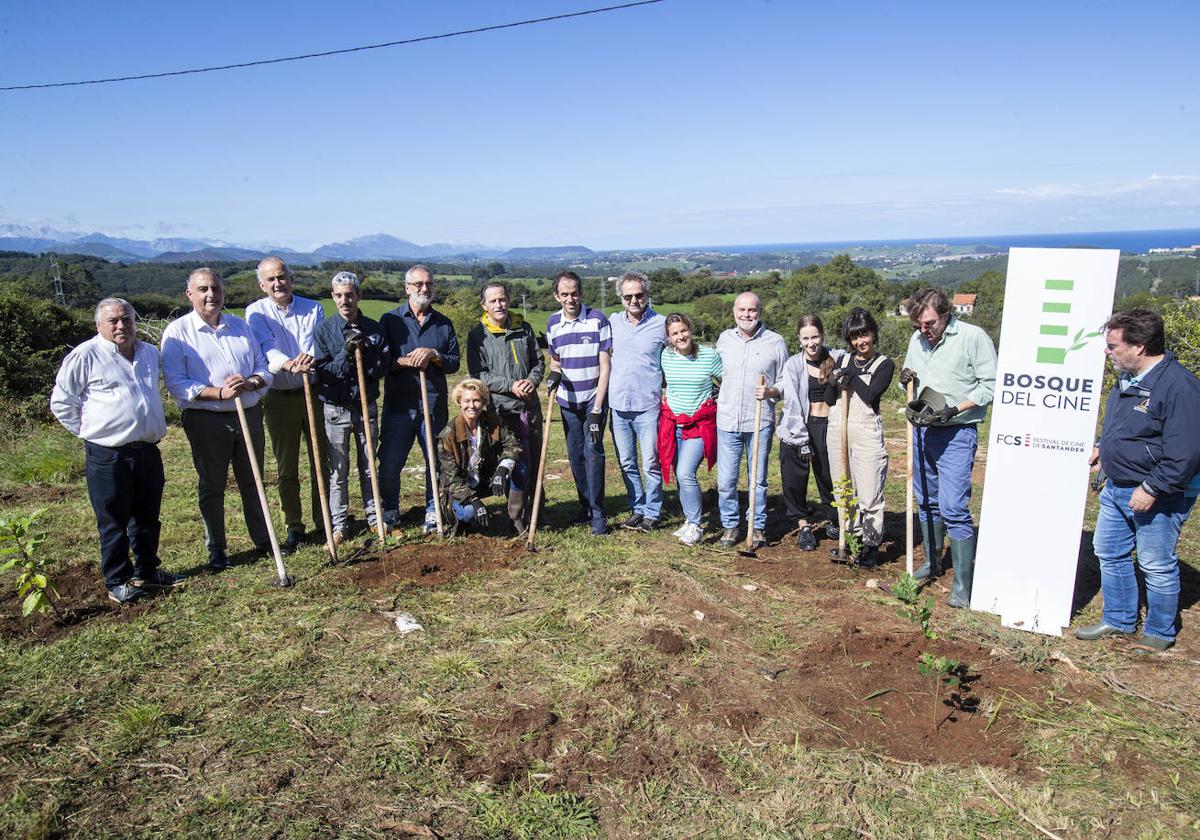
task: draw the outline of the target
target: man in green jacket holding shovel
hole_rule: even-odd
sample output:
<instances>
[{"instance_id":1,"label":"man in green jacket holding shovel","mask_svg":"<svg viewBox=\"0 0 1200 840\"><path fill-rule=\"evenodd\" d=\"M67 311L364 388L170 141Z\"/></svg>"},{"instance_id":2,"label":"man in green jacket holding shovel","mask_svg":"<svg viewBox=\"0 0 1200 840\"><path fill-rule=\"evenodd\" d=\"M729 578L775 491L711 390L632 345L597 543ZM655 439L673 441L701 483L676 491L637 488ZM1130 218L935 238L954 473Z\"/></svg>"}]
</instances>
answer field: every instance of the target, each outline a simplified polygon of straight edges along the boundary
<instances>
[{"instance_id":1,"label":"man in green jacket holding shovel","mask_svg":"<svg viewBox=\"0 0 1200 840\"><path fill-rule=\"evenodd\" d=\"M510 292L506 283L492 279L482 287L480 298L483 311L479 322L469 333L467 344L467 362L470 376L482 380L490 391L492 404L503 425L520 441L527 466L525 487L514 481L509 491L508 514L518 535L523 534L528 524L530 512L526 508L526 490L536 487L540 477L537 473L542 441L542 409L536 392L544 374L544 360L532 328L517 314L509 312Z\"/></svg>"}]
</instances>

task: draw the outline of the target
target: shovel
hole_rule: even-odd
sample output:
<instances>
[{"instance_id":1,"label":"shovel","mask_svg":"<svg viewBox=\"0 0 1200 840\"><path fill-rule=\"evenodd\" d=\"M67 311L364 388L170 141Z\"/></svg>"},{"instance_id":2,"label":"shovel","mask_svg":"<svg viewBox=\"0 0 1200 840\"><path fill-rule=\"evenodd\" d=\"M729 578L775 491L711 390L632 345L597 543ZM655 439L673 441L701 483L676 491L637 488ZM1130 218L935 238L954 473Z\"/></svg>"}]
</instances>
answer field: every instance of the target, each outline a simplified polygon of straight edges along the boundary
<instances>
[{"instance_id":1,"label":"shovel","mask_svg":"<svg viewBox=\"0 0 1200 840\"><path fill-rule=\"evenodd\" d=\"M438 535L445 535L441 506L441 493L438 478L436 460L437 442L433 438L426 386L426 371L422 367L419 371L422 406L426 445L426 457L432 491L437 529Z\"/></svg>"},{"instance_id":2,"label":"shovel","mask_svg":"<svg viewBox=\"0 0 1200 840\"><path fill-rule=\"evenodd\" d=\"M547 457L555 394L557 389L551 389L548 394L547 407L543 428L543 432L532 511L527 535L526 550L537 553L535 538L543 494L545 467Z\"/></svg>"},{"instance_id":3,"label":"shovel","mask_svg":"<svg viewBox=\"0 0 1200 840\"><path fill-rule=\"evenodd\" d=\"M849 454L848 431L850 408L850 392L848 387L842 389L841 397L842 409L842 418L840 433L840 460L843 479L848 479L850 475L849 464ZM839 531L838 548L833 552L840 562L848 562L846 555L846 532L850 520L843 501L838 507Z\"/></svg>"},{"instance_id":4,"label":"shovel","mask_svg":"<svg viewBox=\"0 0 1200 840\"><path fill-rule=\"evenodd\" d=\"M914 432L912 423L906 419L907 455L906 502L906 562L907 574L912 575L914 568L914 538L913 511L914 484L913 465ZM910 380L907 386L907 400L911 403L914 399L914 382Z\"/></svg>"},{"instance_id":5,"label":"shovel","mask_svg":"<svg viewBox=\"0 0 1200 840\"><path fill-rule=\"evenodd\" d=\"M756 402L749 473L748 528L746 547L738 552L741 557L757 558L757 553L754 545L757 487L758 448L763 401L759 398ZM760 373L758 383L759 387L766 386L766 376Z\"/></svg>"},{"instance_id":6,"label":"shovel","mask_svg":"<svg viewBox=\"0 0 1200 840\"><path fill-rule=\"evenodd\" d=\"M234 400L244 441L246 447L251 468L276 565L277 575L276 585L282 588L291 587L295 582L287 573L283 562L282 555L270 512L262 476L254 448L247 419L240 395L235 395Z\"/></svg>"},{"instance_id":7,"label":"shovel","mask_svg":"<svg viewBox=\"0 0 1200 840\"><path fill-rule=\"evenodd\" d=\"M320 450L314 403L309 376L305 374L303 380L304 393L310 430L310 439L317 450L314 454L314 459L316 463L316 477L322 517L326 536L326 547L332 561L337 563L337 553L333 538L333 532L326 486L326 474L322 462Z\"/></svg>"},{"instance_id":8,"label":"shovel","mask_svg":"<svg viewBox=\"0 0 1200 840\"><path fill-rule=\"evenodd\" d=\"M382 504L379 485L377 462L370 424L365 371L361 347L356 347L354 352L356 365L366 449L370 462L370 476L375 508L376 529L381 546L385 539ZM422 371L422 388L424 385L424 375Z\"/></svg>"}]
</instances>

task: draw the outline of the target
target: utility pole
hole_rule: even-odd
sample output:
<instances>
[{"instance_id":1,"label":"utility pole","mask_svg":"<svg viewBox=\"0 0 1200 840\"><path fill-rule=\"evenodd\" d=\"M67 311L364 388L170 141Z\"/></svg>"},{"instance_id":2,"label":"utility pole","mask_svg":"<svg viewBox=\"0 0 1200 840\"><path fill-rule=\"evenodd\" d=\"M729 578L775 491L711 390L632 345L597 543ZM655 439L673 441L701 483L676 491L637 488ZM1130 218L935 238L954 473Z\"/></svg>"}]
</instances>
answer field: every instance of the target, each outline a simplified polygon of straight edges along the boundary
<instances>
[{"instance_id":1,"label":"utility pole","mask_svg":"<svg viewBox=\"0 0 1200 840\"><path fill-rule=\"evenodd\" d=\"M49 253L53 277L54 296L56 304L64 308L66 307L66 298L63 280L61 274L59 265L54 252Z\"/></svg>"}]
</instances>

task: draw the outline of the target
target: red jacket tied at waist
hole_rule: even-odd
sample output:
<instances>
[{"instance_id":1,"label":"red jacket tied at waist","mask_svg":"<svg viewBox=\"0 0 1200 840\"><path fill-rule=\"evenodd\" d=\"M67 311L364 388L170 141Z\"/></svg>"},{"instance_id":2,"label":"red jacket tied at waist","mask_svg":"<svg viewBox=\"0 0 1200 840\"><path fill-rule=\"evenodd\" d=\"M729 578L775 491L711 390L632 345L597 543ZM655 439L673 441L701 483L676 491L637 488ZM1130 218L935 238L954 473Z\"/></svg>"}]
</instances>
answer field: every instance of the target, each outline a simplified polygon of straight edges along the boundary
<instances>
[{"instance_id":1,"label":"red jacket tied at waist","mask_svg":"<svg viewBox=\"0 0 1200 840\"><path fill-rule=\"evenodd\" d=\"M661 404L659 421L657 450L662 473L664 486L669 484L676 454L676 431L677 425L681 430L683 439L702 438L703 450L710 472L716 459L717 445L716 417L717 405L712 399L707 400L691 415L673 413L664 398Z\"/></svg>"}]
</instances>

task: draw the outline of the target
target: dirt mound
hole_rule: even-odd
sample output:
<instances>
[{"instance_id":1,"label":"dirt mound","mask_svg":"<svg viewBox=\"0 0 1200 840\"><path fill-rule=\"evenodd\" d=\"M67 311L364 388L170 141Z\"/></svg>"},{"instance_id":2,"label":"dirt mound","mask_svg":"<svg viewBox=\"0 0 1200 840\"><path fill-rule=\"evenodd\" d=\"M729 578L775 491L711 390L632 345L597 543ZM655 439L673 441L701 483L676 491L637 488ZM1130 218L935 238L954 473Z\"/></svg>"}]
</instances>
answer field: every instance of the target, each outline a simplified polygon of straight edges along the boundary
<instances>
[{"instance_id":1,"label":"dirt mound","mask_svg":"<svg viewBox=\"0 0 1200 840\"><path fill-rule=\"evenodd\" d=\"M918 632L870 633L856 627L847 627L837 636L801 651L794 672L780 676L780 682L791 686L797 698L822 724L805 734L809 744L831 747L866 747L902 760L1016 767L1023 742L1016 724L1001 710L1005 694L1040 702L1046 698L1046 678L991 659L987 650L976 645L944 641L929 642ZM918 670L918 658L923 651L957 660L962 666L962 684L959 688L943 685Z\"/></svg>"},{"instance_id":2,"label":"dirt mound","mask_svg":"<svg viewBox=\"0 0 1200 840\"><path fill-rule=\"evenodd\" d=\"M89 565L73 565L53 578L52 582L57 595L54 599L61 614L51 611L40 615L22 616L20 602L9 576L0 592L0 639L27 639L45 642L69 636L77 632L89 621L100 619L127 621L152 609L155 598L146 598L124 607L109 600L97 568Z\"/></svg>"},{"instance_id":3,"label":"dirt mound","mask_svg":"<svg viewBox=\"0 0 1200 840\"><path fill-rule=\"evenodd\" d=\"M643 636L641 641L656 648L662 653L673 656L681 654L688 650L690 646L682 636L672 631L657 628L649 631Z\"/></svg>"},{"instance_id":4,"label":"dirt mound","mask_svg":"<svg viewBox=\"0 0 1200 840\"><path fill-rule=\"evenodd\" d=\"M463 541L445 542L431 536L427 542L401 546L377 555L362 558L341 572L340 579L366 589L390 589L402 582L409 582L421 586L438 586L447 584L463 575L509 568L524 552L524 545L519 541L478 536Z\"/></svg>"}]
</instances>

